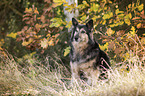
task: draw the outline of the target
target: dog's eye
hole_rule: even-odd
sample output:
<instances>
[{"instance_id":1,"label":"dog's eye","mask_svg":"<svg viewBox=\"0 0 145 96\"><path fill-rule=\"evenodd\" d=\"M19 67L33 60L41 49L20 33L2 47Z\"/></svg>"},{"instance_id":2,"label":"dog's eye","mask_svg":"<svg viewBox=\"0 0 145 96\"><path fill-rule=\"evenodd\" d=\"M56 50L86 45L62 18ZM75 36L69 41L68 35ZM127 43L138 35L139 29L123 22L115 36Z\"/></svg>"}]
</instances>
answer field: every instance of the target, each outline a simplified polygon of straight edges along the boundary
<instances>
[{"instance_id":1,"label":"dog's eye","mask_svg":"<svg viewBox=\"0 0 145 96\"><path fill-rule=\"evenodd\" d=\"M85 31L80 32L83 33L85 33Z\"/></svg>"}]
</instances>

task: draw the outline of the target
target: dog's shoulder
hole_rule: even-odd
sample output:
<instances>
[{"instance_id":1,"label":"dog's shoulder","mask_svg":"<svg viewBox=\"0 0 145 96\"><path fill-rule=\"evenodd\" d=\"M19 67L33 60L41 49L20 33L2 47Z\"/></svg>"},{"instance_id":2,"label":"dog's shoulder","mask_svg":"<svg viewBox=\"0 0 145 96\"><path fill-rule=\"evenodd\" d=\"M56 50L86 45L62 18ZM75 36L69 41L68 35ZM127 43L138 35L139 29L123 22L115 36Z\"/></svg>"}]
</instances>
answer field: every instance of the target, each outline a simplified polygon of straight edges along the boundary
<instances>
[{"instance_id":1,"label":"dog's shoulder","mask_svg":"<svg viewBox=\"0 0 145 96\"><path fill-rule=\"evenodd\" d=\"M89 53L90 51L91 56L95 58L96 58L96 59L97 66L99 62L99 66L101 64L106 68L108 69L110 65L110 59L108 55L102 50L100 49L99 44L98 42L94 41L95 43L89 46L91 47ZM102 62L103 62L103 63L102 64Z\"/></svg>"}]
</instances>

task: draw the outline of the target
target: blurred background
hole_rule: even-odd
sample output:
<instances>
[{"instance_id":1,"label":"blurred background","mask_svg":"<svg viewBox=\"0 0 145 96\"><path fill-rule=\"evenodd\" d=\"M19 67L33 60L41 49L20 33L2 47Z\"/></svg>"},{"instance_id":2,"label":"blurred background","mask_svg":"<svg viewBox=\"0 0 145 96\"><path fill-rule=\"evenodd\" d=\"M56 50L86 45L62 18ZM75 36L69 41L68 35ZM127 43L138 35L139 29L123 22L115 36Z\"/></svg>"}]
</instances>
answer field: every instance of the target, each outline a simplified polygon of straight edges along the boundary
<instances>
[{"instance_id":1,"label":"blurred background","mask_svg":"<svg viewBox=\"0 0 145 96\"><path fill-rule=\"evenodd\" d=\"M144 8L145 0L73 0L30 0L1 0L0 3L0 52L1 56L6 56L6 54L10 54L16 59L36 58L42 62L46 60L46 57L49 62L49 64L53 66L53 62L52 57L55 61L57 57L60 58L59 62L63 62L64 66L69 66L69 41L71 30L71 18L73 17L77 18L79 22L83 24L90 19L94 19L94 30L95 28L94 36L95 40L100 43L101 49L105 51L113 62L121 62L127 59L132 56L138 56L142 60L144 60L145 50L145 16L144 12L145 6ZM43 64L47 65L45 61Z\"/></svg>"}]
</instances>

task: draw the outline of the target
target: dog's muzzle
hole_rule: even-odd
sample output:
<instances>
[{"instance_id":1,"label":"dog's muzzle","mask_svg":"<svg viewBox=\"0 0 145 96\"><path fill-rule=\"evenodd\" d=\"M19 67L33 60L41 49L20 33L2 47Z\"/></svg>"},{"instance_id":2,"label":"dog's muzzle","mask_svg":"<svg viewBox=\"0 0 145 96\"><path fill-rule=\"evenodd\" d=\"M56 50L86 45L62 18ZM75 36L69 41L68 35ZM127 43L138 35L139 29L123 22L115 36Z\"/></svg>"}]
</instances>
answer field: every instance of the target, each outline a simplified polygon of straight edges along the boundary
<instances>
[{"instance_id":1,"label":"dog's muzzle","mask_svg":"<svg viewBox=\"0 0 145 96\"><path fill-rule=\"evenodd\" d=\"M79 36L80 35L76 35L74 38L76 42L77 41L78 43Z\"/></svg>"}]
</instances>

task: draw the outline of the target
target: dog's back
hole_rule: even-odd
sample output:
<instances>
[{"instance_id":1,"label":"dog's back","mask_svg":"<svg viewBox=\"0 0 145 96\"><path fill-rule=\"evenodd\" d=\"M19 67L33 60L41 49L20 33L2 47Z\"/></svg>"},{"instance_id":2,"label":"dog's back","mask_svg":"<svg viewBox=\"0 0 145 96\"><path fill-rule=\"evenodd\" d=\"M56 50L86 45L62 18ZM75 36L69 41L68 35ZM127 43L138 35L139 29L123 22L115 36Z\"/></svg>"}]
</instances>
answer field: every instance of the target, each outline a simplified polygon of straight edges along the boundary
<instances>
[{"instance_id":1,"label":"dog's back","mask_svg":"<svg viewBox=\"0 0 145 96\"><path fill-rule=\"evenodd\" d=\"M104 79L107 78L105 74L108 68L109 70L110 62L108 56L100 49L98 43L93 40L93 20L91 20L85 25L78 24L77 20L73 18L72 17L72 21L73 27L70 42L71 49L70 56L70 62L72 74L73 79L81 79L85 81L89 84L91 84L93 79L97 80L99 76L100 79Z\"/></svg>"}]
</instances>

